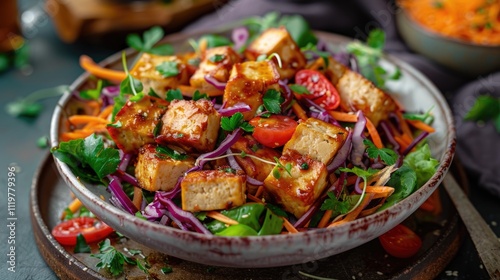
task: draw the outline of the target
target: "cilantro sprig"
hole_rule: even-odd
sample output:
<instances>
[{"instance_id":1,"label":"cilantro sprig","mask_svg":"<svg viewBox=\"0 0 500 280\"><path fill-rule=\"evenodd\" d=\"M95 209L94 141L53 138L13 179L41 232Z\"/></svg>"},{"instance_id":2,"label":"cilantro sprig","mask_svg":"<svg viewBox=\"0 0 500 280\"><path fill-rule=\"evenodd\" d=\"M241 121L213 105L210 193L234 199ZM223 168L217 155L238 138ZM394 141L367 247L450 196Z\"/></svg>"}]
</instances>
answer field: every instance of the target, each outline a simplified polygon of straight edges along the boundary
<instances>
[{"instance_id":1,"label":"cilantro sprig","mask_svg":"<svg viewBox=\"0 0 500 280\"><path fill-rule=\"evenodd\" d=\"M298 94L311 94L309 90L305 86L297 84L292 84L288 86L292 91Z\"/></svg>"},{"instance_id":2,"label":"cilantro sprig","mask_svg":"<svg viewBox=\"0 0 500 280\"><path fill-rule=\"evenodd\" d=\"M103 268L108 270L113 276L120 276L123 272L125 262L132 265L137 265L137 261L135 259L128 257L122 253L112 246L110 241L111 240L107 239L99 243L99 253L89 255L92 257L98 258L101 261L95 266L99 269Z\"/></svg>"},{"instance_id":3,"label":"cilantro sprig","mask_svg":"<svg viewBox=\"0 0 500 280\"><path fill-rule=\"evenodd\" d=\"M372 141L368 140L369 139L364 139L363 142L366 147L367 147L366 151L368 155L369 158L376 159L380 158L380 160L381 160L388 165L392 165L395 164L398 158L398 154L393 150L388 148L377 148Z\"/></svg>"},{"instance_id":4,"label":"cilantro sprig","mask_svg":"<svg viewBox=\"0 0 500 280\"><path fill-rule=\"evenodd\" d=\"M150 29L144 32L142 38L137 34L129 34L126 39L128 45L134 49L140 52L144 52L157 55L174 55L174 50L172 46L168 44L163 44L156 46L154 45L157 43L164 37L164 32L162 28L158 26L155 26Z\"/></svg>"},{"instance_id":5,"label":"cilantro sprig","mask_svg":"<svg viewBox=\"0 0 500 280\"><path fill-rule=\"evenodd\" d=\"M160 158L170 157L171 158L175 160L184 160L188 158L189 157L185 154L182 154L166 146L157 146L156 149L156 156Z\"/></svg>"},{"instance_id":6,"label":"cilantro sprig","mask_svg":"<svg viewBox=\"0 0 500 280\"><path fill-rule=\"evenodd\" d=\"M177 76L179 74L178 63L175 61L165 61L155 67L155 68L162 76L166 78L171 77Z\"/></svg>"},{"instance_id":7,"label":"cilantro sprig","mask_svg":"<svg viewBox=\"0 0 500 280\"><path fill-rule=\"evenodd\" d=\"M275 157L274 158L274 159L276 163L275 167L272 172L274 178L279 179L281 178L281 174L280 171L281 169L286 171L291 177L293 175L291 174L292 164L290 163L286 163L284 166L279 160L279 158Z\"/></svg>"},{"instance_id":8,"label":"cilantro sprig","mask_svg":"<svg viewBox=\"0 0 500 280\"><path fill-rule=\"evenodd\" d=\"M177 89L169 89L166 94L166 100L170 102L170 101L177 100L183 100L183 98L181 90Z\"/></svg>"},{"instance_id":9,"label":"cilantro sprig","mask_svg":"<svg viewBox=\"0 0 500 280\"><path fill-rule=\"evenodd\" d=\"M83 235L84 234L79 233L77 236L77 241L76 245L74 249L74 253L89 253L91 252L91 248L90 247L86 241Z\"/></svg>"},{"instance_id":10,"label":"cilantro sprig","mask_svg":"<svg viewBox=\"0 0 500 280\"><path fill-rule=\"evenodd\" d=\"M221 120L221 128L226 131L230 132L236 130L237 128L241 128L242 129L246 132L253 132L254 127L244 120L243 114L240 112L236 113L230 117L223 117Z\"/></svg>"},{"instance_id":11,"label":"cilantro sprig","mask_svg":"<svg viewBox=\"0 0 500 280\"><path fill-rule=\"evenodd\" d=\"M385 34L383 30L379 29L374 29L369 34L366 43L356 42L349 43L346 47L348 52L352 53L356 58L362 75L371 81L377 86L381 88L385 87L386 79L398 80L401 76L401 72L398 68L394 73L390 74L386 69L379 65L379 61L383 53L382 51L385 44Z\"/></svg>"},{"instance_id":12,"label":"cilantro sprig","mask_svg":"<svg viewBox=\"0 0 500 280\"><path fill-rule=\"evenodd\" d=\"M274 114L278 114L281 113L281 104L284 100L284 98L282 97L280 92L274 89L270 89L265 92L265 93L263 97L263 104L265 108L266 109L270 112Z\"/></svg>"},{"instance_id":13,"label":"cilantro sprig","mask_svg":"<svg viewBox=\"0 0 500 280\"><path fill-rule=\"evenodd\" d=\"M334 214L334 216L341 214L346 214L349 210L349 208L351 204L348 199L340 200L338 199L332 191L328 192L327 193L328 198L326 198L320 208L323 211L328 210L332 210Z\"/></svg>"},{"instance_id":14,"label":"cilantro sprig","mask_svg":"<svg viewBox=\"0 0 500 280\"><path fill-rule=\"evenodd\" d=\"M496 98L491 96L486 95L482 95L477 98L475 103L464 117L464 120L468 121L485 122L492 120L495 127L498 133L500 133L500 98Z\"/></svg>"}]
</instances>

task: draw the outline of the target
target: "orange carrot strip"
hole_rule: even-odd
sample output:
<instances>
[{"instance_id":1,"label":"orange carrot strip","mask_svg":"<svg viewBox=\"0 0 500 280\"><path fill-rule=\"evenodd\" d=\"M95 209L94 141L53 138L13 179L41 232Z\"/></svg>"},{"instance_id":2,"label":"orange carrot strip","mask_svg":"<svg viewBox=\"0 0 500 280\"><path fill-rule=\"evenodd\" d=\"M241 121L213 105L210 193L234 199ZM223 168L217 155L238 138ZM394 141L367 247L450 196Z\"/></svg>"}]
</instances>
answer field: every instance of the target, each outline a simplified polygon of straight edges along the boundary
<instances>
[{"instance_id":1,"label":"orange carrot strip","mask_svg":"<svg viewBox=\"0 0 500 280\"><path fill-rule=\"evenodd\" d=\"M321 57L317 59L307 67L308 69L313 70L317 70L323 67L324 66L324 62L323 57L322 59Z\"/></svg>"},{"instance_id":2,"label":"orange carrot strip","mask_svg":"<svg viewBox=\"0 0 500 280\"><path fill-rule=\"evenodd\" d=\"M402 136L394 136L395 141L400 145L400 151L404 151L408 146L410 144L407 144L405 140L402 139Z\"/></svg>"},{"instance_id":3,"label":"orange carrot strip","mask_svg":"<svg viewBox=\"0 0 500 280\"><path fill-rule=\"evenodd\" d=\"M80 56L80 66L88 72L97 77L113 81L121 81L125 79L127 74L123 71L108 69L104 68L97 64L89 57L85 55L81 55L83 56Z\"/></svg>"},{"instance_id":4,"label":"orange carrot strip","mask_svg":"<svg viewBox=\"0 0 500 280\"><path fill-rule=\"evenodd\" d=\"M401 137L404 142L408 145L410 145L413 140L411 137L406 134L402 134Z\"/></svg>"},{"instance_id":5,"label":"orange carrot strip","mask_svg":"<svg viewBox=\"0 0 500 280\"><path fill-rule=\"evenodd\" d=\"M407 120L408 123L416 128L421 130L424 131L431 133L435 132L435 129L432 127L421 121L417 120Z\"/></svg>"},{"instance_id":6,"label":"orange carrot strip","mask_svg":"<svg viewBox=\"0 0 500 280\"><path fill-rule=\"evenodd\" d=\"M381 139L379 134L376 128L370 120L371 119L366 118L366 126L369 133L375 146L380 149L381 148L385 147L384 146Z\"/></svg>"},{"instance_id":7,"label":"orange carrot strip","mask_svg":"<svg viewBox=\"0 0 500 280\"><path fill-rule=\"evenodd\" d=\"M389 196L394 192L394 188L390 187L382 186L367 186L366 189L366 193L372 193L374 194L372 198L373 199L381 198L385 198Z\"/></svg>"},{"instance_id":8,"label":"orange carrot strip","mask_svg":"<svg viewBox=\"0 0 500 280\"><path fill-rule=\"evenodd\" d=\"M105 108L99 113L98 117L105 119L112 113L113 109L113 105L110 105Z\"/></svg>"},{"instance_id":9,"label":"orange carrot strip","mask_svg":"<svg viewBox=\"0 0 500 280\"><path fill-rule=\"evenodd\" d=\"M85 138L92 134L94 132L90 131L79 131L77 132L67 132L61 133L61 140L63 141L67 141L76 139Z\"/></svg>"},{"instance_id":10,"label":"orange carrot strip","mask_svg":"<svg viewBox=\"0 0 500 280\"><path fill-rule=\"evenodd\" d=\"M304 121L308 119L307 115L305 111L297 102L293 102L292 107L293 112L302 120L304 120Z\"/></svg>"},{"instance_id":11,"label":"orange carrot strip","mask_svg":"<svg viewBox=\"0 0 500 280\"><path fill-rule=\"evenodd\" d=\"M347 182L346 181L346 186L349 186L355 184L356 180L357 180L358 176L354 175L352 176L348 176L346 180Z\"/></svg>"},{"instance_id":12,"label":"orange carrot strip","mask_svg":"<svg viewBox=\"0 0 500 280\"><path fill-rule=\"evenodd\" d=\"M259 203L263 203L264 202L260 199L250 194L247 194L247 198L255 202Z\"/></svg>"},{"instance_id":13,"label":"orange carrot strip","mask_svg":"<svg viewBox=\"0 0 500 280\"><path fill-rule=\"evenodd\" d=\"M294 233L298 233L299 231L284 217L282 217L282 218L284 222L284 227L289 231L287 232Z\"/></svg>"},{"instance_id":14,"label":"orange carrot strip","mask_svg":"<svg viewBox=\"0 0 500 280\"><path fill-rule=\"evenodd\" d=\"M263 193L264 189L264 186L262 185L260 186L259 186L255 194L256 199L257 198L260 198Z\"/></svg>"},{"instance_id":15,"label":"orange carrot strip","mask_svg":"<svg viewBox=\"0 0 500 280\"><path fill-rule=\"evenodd\" d=\"M238 224L238 222L224 215L219 212L215 211L210 211L206 213L207 216L211 218L219 221L226 224L230 225L234 225Z\"/></svg>"},{"instance_id":16,"label":"orange carrot strip","mask_svg":"<svg viewBox=\"0 0 500 280\"><path fill-rule=\"evenodd\" d=\"M68 209L73 213L74 213L80 209L83 205L79 199L77 198L75 198L69 205L67 208ZM61 216L61 219L64 219L66 215L66 212L64 211Z\"/></svg>"},{"instance_id":17,"label":"orange carrot strip","mask_svg":"<svg viewBox=\"0 0 500 280\"><path fill-rule=\"evenodd\" d=\"M400 125L403 133L404 134L409 136L412 141L413 139L413 135L410 128L409 127L407 121L406 123L406 119L404 119L402 114L400 111L396 111L396 114L399 120Z\"/></svg>"},{"instance_id":18,"label":"orange carrot strip","mask_svg":"<svg viewBox=\"0 0 500 280\"><path fill-rule=\"evenodd\" d=\"M179 85L177 88L181 91L182 95L188 97L193 97L195 92L198 90L201 94L207 94L207 96L211 97L215 96L219 96L223 95L224 91L215 89L206 91L202 91L194 87L183 85Z\"/></svg>"},{"instance_id":19,"label":"orange carrot strip","mask_svg":"<svg viewBox=\"0 0 500 280\"><path fill-rule=\"evenodd\" d=\"M90 123L88 122L96 123L107 124L110 122L107 120L97 116L81 115L73 115L68 118L68 121L73 124L76 125Z\"/></svg>"},{"instance_id":20,"label":"orange carrot strip","mask_svg":"<svg viewBox=\"0 0 500 280\"><path fill-rule=\"evenodd\" d=\"M317 226L319 228L323 228L327 226L330 219L333 213L333 211L331 210L326 210Z\"/></svg>"},{"instance_id":21,"label":"orange carrot strip","mask_svg":"<svg viewBox=\"0 0 500 280\"><path fill-rule=\"evenodd\" d=\"M133 198L132 202L137 209L141 209L142 199L143 201L143 195L142 188L133 186L135 187L134 188Z\"/></svg>"},{"instance_id":22,"label":"orange carrot strip","mask_svg":"<svg viewBox=\"0 0 500 280\"><path fill-rule=\"evenodd\" d=\"M328 111L331 116L338 121L349 122L357 122L358 119L356 115L348 113L345 113L337 111Z\"/></svg>"}]
</instances>

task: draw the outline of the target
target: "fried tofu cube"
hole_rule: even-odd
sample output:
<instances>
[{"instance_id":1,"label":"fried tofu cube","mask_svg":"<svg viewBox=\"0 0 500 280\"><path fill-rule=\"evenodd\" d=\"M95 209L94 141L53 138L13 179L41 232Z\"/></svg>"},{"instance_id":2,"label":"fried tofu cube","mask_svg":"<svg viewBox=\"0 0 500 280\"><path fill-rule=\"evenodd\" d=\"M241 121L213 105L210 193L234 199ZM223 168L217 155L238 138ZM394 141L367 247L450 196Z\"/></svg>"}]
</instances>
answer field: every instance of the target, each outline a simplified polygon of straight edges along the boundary
<instances>
[{"instance_id":1,"label":"fried tofu cube","mask_svg":"<svg viewBox=\"0 0 500 280\"><path fill-rule=\"evenodd\" d=\"M194 166L195 162L193 158L189 157L182 160L176 160L164 155L157 153L156 148L158 146L151 144L147 144L139 150L137 161L135 168L135 175L139 183L139 186L144 189L150 191L168 191L173 189L178 181L179 177L183 176L186 171Z\"/></svg>"},{"instance_id":2,"label":"fried tofu cube","mask_svg":"<svg viewBox=\"0 0 500 280\"><path fill-rule=\"evenodd\" d=\"M166 92L170 89L175 89L180 85L187 85L189 80L189 74L186 65L176 56L161 56L145 53L144 53L130 71L131 75L142 82L143 86L143 90L147 95L152 90L160 97L165 98ZM175 67L178 73L177 75L170 76L166 76L158 71L156 67L162 67L162 65L169 65Z\"/></svg>"},{"instance_id":3,"label":"fried tofu cube","mask_svg":"<svg viewBox=\"0 0 500 280\"><path fill-rule=\"evenodd\" d=\"M231 107L240 102L246 103L250 106L251 110L243 113L244 119L249 120L253 118L259 106L263 104L263 96L267 90L272 89L279 90L279 74L273 61L262 61L258 62L254 61L248 61L241 63L237 63L233 66L229 80L224 91L223 100L227 107Z\"/></svg>"},{"instance_id":4,"label":"fried tofu cube","mask_svg":"<svg viewBox=\"0 0 500 280\"><path fill-rule=\"evenodd\" d=\"M306 121L299 123L292 137L285 145L283 151L294 150L303 155L308 155L313 159L321 162L326 165L327 165L331 162L338 151L343 145L347 137L348 133L344 128L336 126L314 118L309 118Z\"/></svg>"},{"instance_id":5,"label":"fried tofu cube","mask_svg":"<svg viewBox=\"0 0 500 280\"><path fill-rule=\"evenodd\" d=\"M294 150L288 150L278 159L282 166L291 166L289 172L279 167L275 167L276 171L271 172L264 181L265 190L270 194L274 201L282 206L287 211L291 213L296 217L299 218L313 205L315 201L323 192L327 184L327 180L328 172L325 164L315 160L307 155L302 155ZM277 177L275 172L279 172Z\"/></svg>"},{"instance_id":6,"label":"fried tofu cube","mask_svg":"<svg viewBox=\"0 0 500 280\"><path fill-rule=\"evenodd\" d=\"M214 86L206 81L205 76L208 75L220 82L224 83L228 81L233 65L241 61L240 57L230 46L224 46L213 48L206 50L198 69L190 79L190 85L198 89L203 93L209 92L213 96L215 92L219 92L222 96L223 91L214 87Z\"/></svg>"},{"instance_id":7,"label":"fried tofu cube","mask_svg":"<svg viewBox=\"0 0 500 280\"><path fill-rule=\"evenodd\" d=\"M220 116L213 106L212 102L205 99L201 99L196 101L190 100L175 100L171 102L162 118L163 125L161 130L161 134L155 140L161 144L170 144L178 146L189 152L195 151L202 152L207 152L214 149L218 135L220 123Z\"/></svg>"},{"instance_id":8,"label":"fried tofu cube","mask_svg":"<svg viewBox=\"0 0 500 280\"><path fill-rule=\"evenodd\" d=\"M274 157L279 158L281 154L277 151L271 148L266 147L261 145L250 135L245 136L241 137L231 146L231 150L236 153L243 152L248 155L252 155L265 160L269 161L274 162ZM251 177L260 181L263 181L273 169L274 165L249 157L245 157L235 156L236 161L240 165L247 175Z\"/></svg>"},{"instance_id":9,"label":"fried tofu cube","mask_svg":"<svg viewBox=\"0 0 500 280\"><path fill-rule=\"evenodd\" d=\"M142 99L136 102L128 101L116 115L115 118L115 125L107 127L108 132L118 147L127 153L132 153L136 154L140 148L146 144L155 142L153 132L160 121L167 108L168 102L161 99L149 96L144 96Z\"/></svg>"},{"instance_id":10,"label":"fried tofu cube","mask_svg":"<svg viewBox=\"0 0 500 280\"><path fill-rule=\"evenodd\" d=\"M396 111L397 105L393 99L386 93L377 87L370 81L358 73L349 69L340 63L331 58L327 72L339 93L342 107L354 111L361 110L368 119L376 126L377 126L380 121L388 118L390 112Z\"/></svg>"},{"instance_id":11,"label":"fried tofu cube","mask_svg":"<svg viewBox=\"0 0 500 280\"><path fill-rule=\"evenodd\" d=\"M228 172L220 170L202 170L188 173L181 182L182 210L193 212L229 209L243 205L246 200L246 175Z\"/></svg>"},{"instance_id":12,"label":"fried tofu cube","mask_svg":"<svg viewBox=\"0 0 500 280\"><path fill-rule=\"evenodd\" d=\"M274 53L278 54L282 63L282 67L277 69L280 75L281 79L292 79L297 71L305 67L307 61L296 43L285 28L281 27L282 28L270 28L265 31L255 40L249 45L245 52L245 55L248 60L255 60L262 54L268 56Z\"/></svg>"}]
</instances>

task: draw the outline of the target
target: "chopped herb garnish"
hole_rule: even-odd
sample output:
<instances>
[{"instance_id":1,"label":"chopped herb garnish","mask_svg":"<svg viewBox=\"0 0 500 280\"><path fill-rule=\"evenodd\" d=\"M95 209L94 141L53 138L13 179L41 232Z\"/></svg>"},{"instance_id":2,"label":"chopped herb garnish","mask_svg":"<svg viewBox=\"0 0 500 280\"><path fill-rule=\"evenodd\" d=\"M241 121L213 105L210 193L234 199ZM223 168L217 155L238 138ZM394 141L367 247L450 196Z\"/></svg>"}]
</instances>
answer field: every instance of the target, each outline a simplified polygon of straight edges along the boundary
<instances>
[{"instance_id":1,"label":"chopped herb garnish","mask_svg":"<svg viewBox=\"0 0 500 280\"><path fill-rule=\"evenodd\" d=\"M367 152L369 158L376 159L380 158L380 159L388 165L394 165L398 158L398 154L393 150L388 148L378 148L369 140L364 138L363 142L365 146L367 146L366 152Z\"/></svg>"},{"instance_id":2,"label":"chopped herb garnish","mask_svg":"<svg viewBox=\"0 0 500 280\"><path fill-rule=\"evenodd\" d=\"M209 99L208 95L205 93L201 93L197 90L196 90L193 95L193 101L196 101L202 99Z\"/></svg>"},{"instance_id":3,"label":"chopped herb garnish","mask_svg":"<svg viewBox=\"0 0 500 280\"><path fill-rule=\"evenodd\" d=\"M291 163L287 163L284 165L281 163L277 157L274 157L275 163L276 161L276 166L273 170L273 175L276 179L280 179L281 177L281 173L278 171L281 169L285 170L290 176L292 176L291 171L292 165Z\"/></svg>"},{"instance_id":4,"label":"chopped herb garnish","mask_svg":"<svg viewBox=\"0 0 500 280\"><path fill-rule=\"evenodd\" d=\"M111 245L110 239L106 239L99 244L99 253L89 255L92 257L98 258L101 261L95 266L99 269L103 268L108 270L113 276L117 276L123 273L123 267L125 263L134 265L138 265L135 259L126 256Z\"/></svg>"},{"instance_id":5,"label":"chopped herb garnish","mask_svg":"<svg viewBox=\"0 0 500 280\"><path fill-rule=\"evenodd\" d=\"M298 94L311 94L308 89L304 86L296 84L292 84L288 86L292 91Z\"/></svg>"},{"instance_id":6,"label":"chopped herb garnish","mask_svg":"<svg viewBox=\"0 0 500 280\"><path fill-rule=\"evenodd\" d=\"M330 191L331 192L327 192L328 198L324 200L323 204L321 206L321 210L323 211L327 210L331 210L333 211L335 216L341 214L346 214L349 210L351 204L347 199L343 201L341 201L336 197L334 193Z\"/></svg>"},{"instance_id":7,"label":"chopped herb garnish","mask_svg":"<svg viewBox=\"0 0 500 280\"><path fill-rule=\"evenodd\" d=\"M48 138L47 136L43 136L39 138L38 139L36 143L37 147L42 148L40 149L44 149L48 147Z\"/></svg>"},{"instance_id":8,"label":"chopped herb garnish","mask_svg":"<svg viewBox=\"0 0 500 280\"><path fill-rule=\"evenodd\" d=\"M183 100L183 98L181 90L177 89L169 89L166 94L166 100L170 102L174 100Z\"/></svg>"},{"instance_id":9,"label":"chopped herb garnish","mask_svg":"<svg viewBox=\"0 0 500 280\"><path fill-rule=\"evenodd\" d=\"M147 220L147 217L146 219L140 211L137 211L135 214L135 216L143 220ZM130 253L130 250L129 251Z\"/></svg>"},{"instance_id":10,"label":"chopped herb garnish","mask_svg":"<svg viewBox=\"0 0 500 280\"><path fill-rule=\"evenodd\" d=\"M90 247L87 243L83 235L84 234L79 233L76 238L77 242L73 252L76 253L89 253L91 252L91 248Z\"/></svg>"},{"instance_id":11,"label":"chopped herb garnish","mask_svg":"<svg viewBox=\"0 0 500 280\"><path fill-rule=\"evenodd\" d=\"M174 55L174 50L172 46L168 44L164 44L156 46L153 46L157 43L163 38L164 32L162 28L158 26L155 26L150 29L144 32L142 38L137 34L129 34L126 39L128 45L138 51L143 52L159 55Z\"/></svg>"},{"instance_id":12,"label":"chopped herb garnish","mask_svg":"<svg viewBox=\"0 0 500 280\"><path fill-rule=\"evenodd\" d=\"M325 67L328 67L329 65L329 60L330 54L329 52L321 51L318 50L316 45L314 44L309 43L309 44L302 48L301 49L302 52L305 53L307 59L312 58L312 56L307 51L311 52L321 57L324 63Z\"/></svg>"},{"instance_id":13,"label":"chopped herb garnish","mask_svg":"<svg viewBox=\"0 0 500 280\"><path fill-rule=\"evenodd\" d=\"M281 104L284 100L284 99L279 91L272 89L268 89L270 90L267 90L263 97L263 103L265 108L270 112L274 114L279 114L281 111Z\"/></svg>"},{"instance_id":14,"label":"chopped herb garnish","mask_svg":"<svg viewBox=\"0 0 500 280\"><path fill-rule=\"evenodd\" d=\"M154 90L153 88L150 88L148 94L148 96L151 96L157 98L161 98Z\"/></svg>"},{"instance_id":15,"label":"chopped herb garnish","mask_svg":"<svg viewBox=\"0 0 500 280\"><path fill-rule=\"evenodd\" d=\"M168 147L164 146L157 146L156 149L156 156L163 159L166 156L171 158L175 160L184 160L188 158L188 155L179 153L179 152L172 149Z\"/></svg>"},{"instance_id":16,"label":"chopped herb garnish","mask_svg":"<svg viewBox=\"0 0 500 280\"><path fill-rule=\"evenodd\" d=\"M199 58L192 58L187 61L187 62L189 65L198 66L199 66L200 62L201 62Z\"/></svg>"},{"instance_id":17,"label":"chopped herb garnish","mask_svg":"<svg viewBox=\"0 0 500 280\"><path fill-rule=\"evenodd\" d=\"M224 60L225 59L225 55L221 54L216 54L212 56L209 59L211 62L216 63Z\"/></svg>"},{"instance_id":18,"label":"chopped herb garnish","mask_svg":"<svg viewBox=\"0 0 500 280\"><path fill-rule=\"evenodd\" d=\"M179 74L178 63L175 61L165 61L155 67L155 68L162 76L167 78L170 77L176 76Z\"/></svg>"},{"instance_id":19,"label":"chopped herb garnish","mask_svg":"<svg viewBox=\"0 0 500 280\"><path fill-rule=\"evenodd\" d=\"M253 132L254 127L244 120L242 112L238 112L236 113L230 117L223 117L221 120L221 128L226 131L230 132L236 130L234 129L240 128L247 132Z\"/></svg>"},{"instance_id":20,"label":"chopped herb garnish","mask_svg":"<svg viewBox=\"0 0 500 280\"><path fill-rule=\"evenodd\" d=\"M164 274L168 274L173 272L173 271L172 267L169 266L161 268L161 272Z\"/></svg>"},{"instance_id":21,"label":"chopped herb garnish","mask_svg":"<svg viewBox=\"0 0 500 280\"><path fill-rule=\"evenodd\" d=\"M301 170L308 170L309 169L309 165L308 164L304 162L304 163L301 164L300 167Z\"/></svg>"},{"instance_id":22,"label":"chopped herb garnish","mask_svg":"<svg viewBox=\"0 0 500 280\"><path fill-rule=\"evenodd\" d=\"M407 113L403 114L403 117L408 120L416 120L421 121L427 124L431 124L434 120L434 116L431 113L431 112L433 108L432 106L427 112L423 114L413 113Z\"/></svg>"},{"instance_id":23,"label":"chopped herb garnish","mask_svg":"<svg viewBox=\"0 0 500 280\"><path fill-rule=\"evenodd\" d=\"M94 89L89 89L80 91L79 94L83 99L94 100L98 100L100 96L103 86L103 81L99 79L97 82L96 88Z\"/></svg>"}]
</instances>

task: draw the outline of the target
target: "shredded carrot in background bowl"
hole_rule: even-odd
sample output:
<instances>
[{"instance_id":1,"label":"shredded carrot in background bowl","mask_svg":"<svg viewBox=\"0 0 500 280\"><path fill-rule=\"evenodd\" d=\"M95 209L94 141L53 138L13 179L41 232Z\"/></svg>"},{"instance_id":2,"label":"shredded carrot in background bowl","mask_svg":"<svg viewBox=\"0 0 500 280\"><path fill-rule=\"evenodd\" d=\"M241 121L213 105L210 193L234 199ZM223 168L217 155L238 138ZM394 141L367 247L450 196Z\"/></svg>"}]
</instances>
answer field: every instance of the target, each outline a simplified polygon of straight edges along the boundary
<instances>
[{"instance_id":1,"label":"shredded carrot in background bowl","mask_svg":"<svg viewBox=\"0 0 500 280\"><path fill-rule=\"evenodd\" d=\"M407 11L410 17L426 28L445 36L467 41L473 43L485 45L500 45L500 0L398 0L399 5Z\"/></svg>"}]
</instances>

